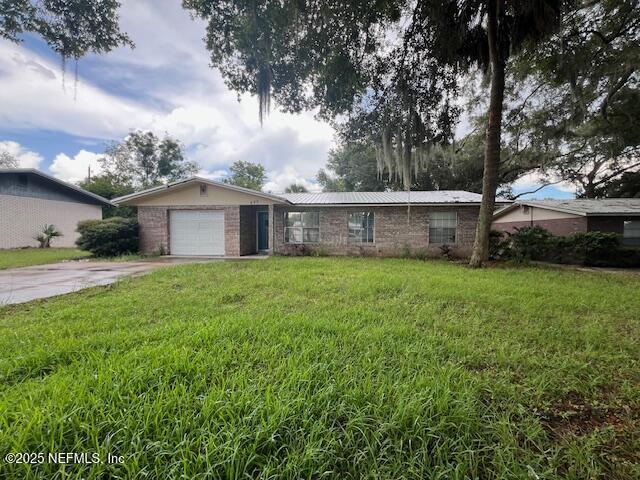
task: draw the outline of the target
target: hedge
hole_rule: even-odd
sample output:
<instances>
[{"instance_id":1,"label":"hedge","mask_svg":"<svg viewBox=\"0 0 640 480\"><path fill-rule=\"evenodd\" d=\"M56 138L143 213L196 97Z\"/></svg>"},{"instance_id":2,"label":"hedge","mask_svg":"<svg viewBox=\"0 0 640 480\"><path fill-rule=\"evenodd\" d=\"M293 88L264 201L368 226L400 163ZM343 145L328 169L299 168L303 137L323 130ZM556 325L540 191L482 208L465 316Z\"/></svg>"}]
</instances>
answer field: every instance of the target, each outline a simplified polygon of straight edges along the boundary
<instances>
[{"instance_id":1,"label":"hedge","mask_svg":"<svg viewBox=\"0 0 640 480\"><path fill-rule=\"evenodd\" d=\"M593 231L595 232L576 233L565 236L555 236L540 226L518 228L514 233L493 233L492 238L492 253L495 258L505 258L520 262L535 260L557 263L607 267L640 267L640 249L626 248L620 245L620 236L614 233Z\"/></svg>"},{"instance_id":2,"label":"hedge","mask_svg":"<svg viewBox=\"0 0 640 480\"><path fill-rule=\"evenodd\" d=\"M132 218L111 217L103 220L89 220L78 222L77 231L80 235L76 242L79 248L90 252L94 255L100 257L111 257L129 253L137 253L139 244L138 223L136 219Z\"/></svg>"}]
</instances>

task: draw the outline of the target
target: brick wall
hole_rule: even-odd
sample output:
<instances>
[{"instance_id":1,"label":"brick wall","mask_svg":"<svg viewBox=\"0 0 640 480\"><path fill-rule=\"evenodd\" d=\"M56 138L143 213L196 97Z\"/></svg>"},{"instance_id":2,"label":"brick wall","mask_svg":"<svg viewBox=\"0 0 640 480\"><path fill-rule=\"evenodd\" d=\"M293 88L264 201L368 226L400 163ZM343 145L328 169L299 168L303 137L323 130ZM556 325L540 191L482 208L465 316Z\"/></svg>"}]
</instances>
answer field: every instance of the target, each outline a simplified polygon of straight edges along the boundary
<instances>
[{"instance_id":1,"label":"brick wall","mask_svg":"<svg viewBox=\"0 0 640 480\"><path fill-rule=\"evenodd\" d=\"M604 216L599 217L588 217L588 231L613 232L622 235L624 231L624 220L637 220L639 217L624 217Z\"/></svg>"},{"instance_id":2,"label":"brick wall","mask_svg":"<svg viewBox=\"0 0 640 480\"><path fill-rule=\"evenodd\" d=\"M307 208L287 207L275 205L274 210L274 252L285 255L298 253L302 247L298 245L284 243L284 212L289 211L320 211L320 241L315 244L305 244L305 249L322 251L332 255L365 255L392 256L401 254L408 249L414 254L421 253L440 254L439 245L429 244L428 221L430 211L457 211L457 233L456 244L452 246L454 253L465 257L472 250L479 207L411 207L409 221L406 207L323 207ZM349 212L370 211L374 212L374 243L364 244L356 244L348 242L347 219Z\"/></svg>"},{"instance_id":3,"label":"brick wall","mask_svg":"<svg viewBox=\"0 0 640 480\"><path fill-rule=\"evenodd\" d=\"M587 232L587 217L575 217L571 218L556 219L525 221L509 222L495 222L491 225L493 229L509 232L514 232L516 228L521 228L531 226L533 224L544 228L554 235L559 236L568 235L572 233L583 232Z\"/></svg>"},{"instance_id":4,"label":"brick wall","mask_svg":"<svg viewBox=\"0 0 640 480\"><path fill-rule=\"evenodd\" d=\"M138 213L140 248L140 253L155 253L160 252L169 253L168 217L167 207L138 207Z\"/></svg>"},{"instance_id":5,"label":"brick wall","mask_svg":"<svg viewBox=\"0 0 640 480\"><path fill-rule=\"evenodd\" d=\"M170 210L185 210L189 209L206 210L224 210L225 222L225 255L232 256L240 256L240 206L202 206L158 207L140 206L138 210L138 219L140 227L140 252L145 253L155 253L161 251L170 254L169 222Z\"/></svg>"},{"instance_id":6,"label":"brick wall","mask_svg":"<svg viewBox=\"0 0 640 480\"><path fill-rule=\"evenodd\" d=\"M102 218L102 206L96 205L23 196L5 195L0 195L0 249L28 247L34 247L38 246L35 236L40 232L45 224L54 224L64 236L52 239L52 247L74 247L78 234L76 230L78 222L84 220Z\"/></svg>"}]
</instances>

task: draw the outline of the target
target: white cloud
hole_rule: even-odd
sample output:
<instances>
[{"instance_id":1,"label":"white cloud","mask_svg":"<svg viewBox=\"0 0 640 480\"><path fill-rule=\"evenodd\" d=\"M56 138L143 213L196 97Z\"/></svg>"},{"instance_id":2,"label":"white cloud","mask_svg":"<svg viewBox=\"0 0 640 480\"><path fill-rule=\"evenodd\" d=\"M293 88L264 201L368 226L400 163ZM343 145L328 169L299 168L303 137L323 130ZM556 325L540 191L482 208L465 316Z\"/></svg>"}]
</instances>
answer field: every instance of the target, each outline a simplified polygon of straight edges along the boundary
<instances>
[{"instance_id":1,"label":"white cloud","mask_svg":"<svg viewBox=\"0 0 640 480\"><path fill-rule=\"evenodd\" d=\"M13 141L0 141L0 152L6 152L18 160L18 168L38 168L43 159L41 155L36 152L31 151L24 148L18 143Z\"/></svg>"},{"instance_id":2,"label":"white cloud","mask_svg":"<svg viewBox=\"0 0 640 480\"><path fill-rule=\"evenodd\" d=\"M88 168L91 167L91 175L96 175L100 174L102 170L98 160L102 156L99 154L81 149L75 156L71 157L63 153L57 154L49 168L50 172L56 177L65 181L76 183L85 179L88 174Z\"/></svg>"},{"instance_id":3,"label":"white cloud","mask_svg":"<svg viewBox=\"0 0 640 480\"><path fill-rule=\"evenodd\" d=\"M207 171L224 170L237 159L263 164L269 173L285 172L293 167L301 178L311 179L324 164L335 133L329 124L315 120L313 111L296 115L273 111L262 127L259 122L257 100L249 95L238 96L226 87L219 72L209 67L209 55L204 45L205 23L199 20L193 21L178 2L166 0L124 1L120 14L122 29L128 33L136 45L136 49L120 48L106 55L92 55L81 61L77 100L73 100L73 79L68 74L66 94L63 90L59 64L21 45L0 40L0 105L0 130L36 133L45 130L99 140L120 140L132 129L149 129L158 134L168 133L183 141L190 159L198 162Z\"/></svg>"},{"instance_id":4,"label":"white cloud","mask_svg":"<svg viewBox=\"0 0 640 480\"><path fill-rule=\"evenodd\" d=\"M302 176L292 167L285 167L283 171L278 172L274 172L269 175L269 181L264 185L263 192L283 193L285 189L293 184L302 185L310 192L321 192L321 187L317 183L309 181Z\"/></svg>"},{"instance_id":5,"label":"white cloud","mask_svg":"<svg viewBox=\"0 0 640 480\"><path fill-rule=\"evenodd\" d=\"M2 84L0 91L0 102L2 109L0 116L0 128L11 131L18 130L45 130L56 131L83 137L116 138L126 134L131 128L151 123L155 111L150 108L108 93L85 81L78 82L77 99L74 100L72 80L66 79L66 93L63 89L61 69L37 54L21 46L13 44L5 40L0 40L0 76Z\"/></svg>"}]
</instances>

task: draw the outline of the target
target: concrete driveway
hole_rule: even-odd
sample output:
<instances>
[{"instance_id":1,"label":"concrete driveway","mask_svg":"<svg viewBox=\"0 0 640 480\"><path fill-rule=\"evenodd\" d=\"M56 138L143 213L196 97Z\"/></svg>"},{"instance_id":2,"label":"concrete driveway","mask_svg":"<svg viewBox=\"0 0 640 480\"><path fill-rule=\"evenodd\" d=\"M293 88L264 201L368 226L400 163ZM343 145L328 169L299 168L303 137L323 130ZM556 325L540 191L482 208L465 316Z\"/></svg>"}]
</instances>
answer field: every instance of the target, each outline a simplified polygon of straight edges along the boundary
<instances>
[{"instance_id":1,"label":"concrete driveway","mask_svg":"<svg viewBox=\"0 0 640 480\"><path fill-rule=\"evenodd\" d=\"M95 286L110 284L123 277L143 274L157 268L173 264L173 262L159 261L113 262L85 261L72 261L59 263L19 268L0 270L0 305L15 304L68 293Z\"/></svg>"}]
</instances>

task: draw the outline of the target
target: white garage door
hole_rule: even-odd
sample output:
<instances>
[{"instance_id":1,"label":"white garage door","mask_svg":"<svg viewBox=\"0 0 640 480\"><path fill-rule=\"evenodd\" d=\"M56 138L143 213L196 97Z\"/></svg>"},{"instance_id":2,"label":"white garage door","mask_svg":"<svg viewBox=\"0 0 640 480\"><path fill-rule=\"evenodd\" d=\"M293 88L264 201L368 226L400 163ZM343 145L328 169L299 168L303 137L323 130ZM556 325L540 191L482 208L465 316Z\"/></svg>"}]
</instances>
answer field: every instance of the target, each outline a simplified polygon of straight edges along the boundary
<instances>
[{"instance_id":1,"label":"white garage door","mask_svg":"<svg viewBox=\"0 0 640 480\"><path fill-rule=\"evenodd\" d=\"M212 210L172 210L170 214L170 254L175 255L189 255L198 256L225 255L224 240L224 212Z\"/></svg>"}]
</instances>

